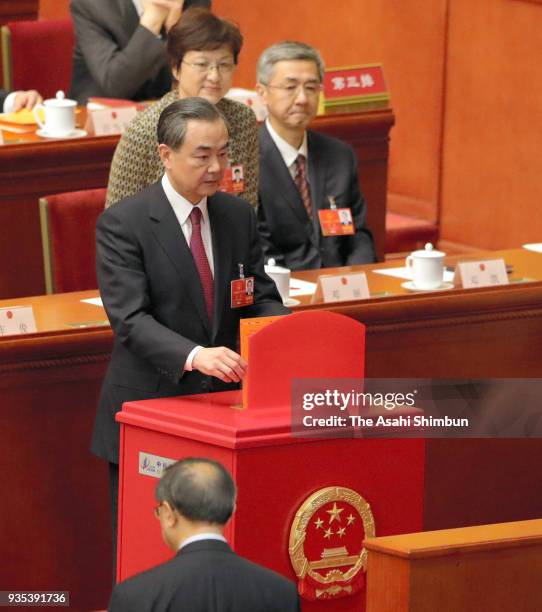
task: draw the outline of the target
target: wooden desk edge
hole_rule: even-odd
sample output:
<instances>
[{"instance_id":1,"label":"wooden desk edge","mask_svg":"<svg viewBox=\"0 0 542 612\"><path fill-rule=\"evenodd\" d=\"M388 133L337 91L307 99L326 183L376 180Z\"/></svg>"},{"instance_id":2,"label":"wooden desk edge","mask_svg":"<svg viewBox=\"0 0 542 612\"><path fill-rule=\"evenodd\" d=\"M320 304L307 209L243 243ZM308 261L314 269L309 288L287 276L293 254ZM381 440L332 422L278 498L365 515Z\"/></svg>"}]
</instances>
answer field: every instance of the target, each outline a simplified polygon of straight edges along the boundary
<instances>
[{"instance_id":1,"label":"wooden desk edge","mask_svg":"<svg viewBox=\"0 0 542 612\"><path fill-rule=\"evenodd\" d=\"M60 358L71 359L84 353L89 358L94 358L100 361L109 359L113 343L113 335L110 327L95 327L97 328L73 329L16 336L4 338L0 345L0 372L4 373L9 371L22 370L35 366L36 362Z\"/></svg>"},{"instance_id":2,"label":"wooden desk edge","mask_svg":"<svg viewBox=\"0 0 542 612\"><path fill-rule=\"evenodd\" d=\"M419 559L453 555L458 554L471 554L475 552L486 552L491 550L524 546L542 545L542 518L534 520L511 522L452 529L371 538L367 538L364 542L364 546L370 551L397 557L409 559Z\"/></svg>"}]
</instances>

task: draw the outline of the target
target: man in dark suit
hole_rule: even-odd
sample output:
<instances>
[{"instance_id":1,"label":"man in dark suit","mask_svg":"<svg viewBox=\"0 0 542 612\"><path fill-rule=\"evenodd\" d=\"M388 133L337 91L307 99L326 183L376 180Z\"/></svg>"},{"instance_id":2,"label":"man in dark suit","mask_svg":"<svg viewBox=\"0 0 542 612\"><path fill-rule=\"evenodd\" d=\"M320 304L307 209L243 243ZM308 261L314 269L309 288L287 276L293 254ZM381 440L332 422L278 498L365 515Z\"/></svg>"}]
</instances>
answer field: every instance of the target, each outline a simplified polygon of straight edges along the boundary
<instances>
[{"instance_id":1,"label":"man in dark suit","mask_svg":"<svg viewBox=\"0 0 542 612\"><path fill-rule=\"evenodd\" d=\"M109 612L163 612L167 611L202 612L295 612L299 610L299 599L294 584L278 574L240 557L231 550L223 535L224 527L234 511L236 492L235 485L228 471L219 463L208 459L186 458L168 467L156 488L156 498L159 503L155 509L164 541L177 554L172 560L120 583L114 589L109 606Z\"/></svg>"},{"instance_id":2,"label":"man in dark suit","mask_svg":"<svg viewBox=\"0 0 542 612\"><path fill-rule=\"evenodd\" d=\"M224 118L216 106L201 98L188 98L174 102L161 112L157 131L160 155L166 171L162 180L105 211L97 222L97 272L100 291L114 334L114 348L103 386L93 433L92 450L96 455L109 461L112 490L114 533L116 528L119 428L114 415L126 401L232 389L243 377L247 363L235 352L240 318L287 314L274 283L264 272L263 259L253 208L240 198L217 192L228 161L228 132ZM232 309L230 282L243 276L254 280L253 304Z\"/></svg>"},{"instance_id":3,"label":"man in dark suit","mask_svg":"<svg viewBox=\"0 0 542 612\"><path fill-rule=\"evenodd\" d=\"M306 129L316 114L324 69L322 60L317 50L303 43L281 42L263 51L258 63L257 90L267 107L269 115L259 134L260 160L258 227L262 236L265 257L274 259L276 264L295 270L369 263L376 261L372 236L365 223L366 207L358 182L357 159L352 148L339 140ZM351 235L323 235L318 212L333 207L350 209L355 232Z\"/></svg>"},{"instance_id":4,"label":"man in dark suit","mask_svg":"<svg viewBox=\"0 0 542 612\"><path fill-rule=\"evenodd\" d=\"M167 61L162 34L178 20L183 10L192 6L210 7L211 0L139 0L71 0L70 7L76 35L70 96L83 105L92 96L143 100L161 97L171 89L172 76Z\"/></svg>"},{"instance_id":5,"label":"man in dark suit","mask_svg":"<svg viewBox=\"0 0 542 612\"><path fill-rule=\"evenodd\" d=\"M3 89L0 89L0 112L10 113L11 112L15 112L24 108L31 110L36 104L41 102L42 98L36 90L20 91L9 92Z\"/></svg>"}]
</instances>

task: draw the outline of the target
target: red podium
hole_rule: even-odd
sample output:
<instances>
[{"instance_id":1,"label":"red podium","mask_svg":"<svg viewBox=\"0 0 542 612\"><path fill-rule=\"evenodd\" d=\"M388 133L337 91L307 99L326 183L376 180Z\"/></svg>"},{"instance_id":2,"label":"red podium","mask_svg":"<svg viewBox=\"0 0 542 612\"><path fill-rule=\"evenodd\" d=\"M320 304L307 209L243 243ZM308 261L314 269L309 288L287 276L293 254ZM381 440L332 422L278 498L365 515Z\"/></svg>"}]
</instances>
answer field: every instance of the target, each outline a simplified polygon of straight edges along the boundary
<instances>
[{"instance_id":1,"label":"red podium","mask_svg":"<svg viewBox=\"0 0 542 612\"><path fill-rule=\"evenodd\" d=\"M379 536L422 530L424 471L424 439L302 438L291 433L291 381L298 378L363 378L365 335L364 326L348 317L321 311L308 311L281 318L250 336L249 406L243 410L240 391L206 394L126 403L116 419L121 423L118 556L117 575L119 581L172 557L161 538L159 526L153 515L155 485L165 466L185 456L205 456L220 461L232 473L238 488L237 508L225 532L235 552L295 580L303 597L303 610L349 611L365 609L365 552L362 538L375 534Z\"/></svg>"}]
</instances>

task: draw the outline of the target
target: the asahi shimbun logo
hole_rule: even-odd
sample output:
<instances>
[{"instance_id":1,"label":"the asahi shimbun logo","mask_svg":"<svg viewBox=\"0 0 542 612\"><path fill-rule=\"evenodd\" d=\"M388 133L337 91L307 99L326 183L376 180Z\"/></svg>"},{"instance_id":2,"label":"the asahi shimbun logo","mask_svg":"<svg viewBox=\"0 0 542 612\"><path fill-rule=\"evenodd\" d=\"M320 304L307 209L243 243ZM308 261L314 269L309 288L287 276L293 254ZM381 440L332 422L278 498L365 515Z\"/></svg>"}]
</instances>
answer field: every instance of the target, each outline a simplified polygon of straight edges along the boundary
<instances>
[{"instance_id":1,"label":"the asahi shimbun logo","mask_svg":"<svg viewBox=\"0 0 542 612\"><path fill-rule=\"evenodd\" d=\"M168 466L176 462L176 460L147 453L140 451L139 454L139 474L146 475L160 479L164 471Z\"/></svg>"}]
</instances>

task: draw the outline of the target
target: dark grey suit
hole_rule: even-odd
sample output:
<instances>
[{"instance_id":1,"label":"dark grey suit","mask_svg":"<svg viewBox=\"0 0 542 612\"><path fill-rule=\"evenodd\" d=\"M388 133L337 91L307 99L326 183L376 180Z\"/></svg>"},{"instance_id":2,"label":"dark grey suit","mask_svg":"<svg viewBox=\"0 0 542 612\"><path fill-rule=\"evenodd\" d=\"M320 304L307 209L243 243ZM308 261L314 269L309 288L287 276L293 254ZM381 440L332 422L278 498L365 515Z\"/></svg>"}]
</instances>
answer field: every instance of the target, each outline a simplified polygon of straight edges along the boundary
<instances>
[{"instance_id":1,"label":"dark grey suit","mask_svg":"<svg viewBox=\"0 0 542 612\"><path fill-rule=\"evenodd\" d=\"M164 41L139 24L139 18L132 0L71 0L70 9L74 24L76 36L70 97L84 105L90 96L125 98L136 100L159 98L171 89L171 72L167 62Z\"/></svg>"},{"instance_id":2,"label":"dark grey suit","mask_svg":"<svg viewBox=\"0 0 542 612\"><path fill-rule=\"evenodd\" d=\"M356 156L352 148L337 139L312 131L307 131L308 143L309 180L313 212L313 218L309 219L297 188L281 155L264 124L259 131L260 164L258 225L266 258L273 257L277 263L293 270L340 266L375 262L376 258L371 234L365 224L366 206L359 187ZM328 196L334 196L337 207L350 207L356 231L353 236L323 237L320 229L317 211L329 207Z\"/></svg>"},{"instance_id":3,"label":"dark grey suit","mask_svg":"<svg viewBox=\"0 0 542 612\"><path fill-rule=\"evenodd\" d=\"M275 286L263 271L263 258L253 208L240 198L220 193L207 199L212 234L214 269L214 315L212 328L208 321L200 279L186 240L160 183L155 183L146 189L108 209L100 216L97 225L97 273L101 296L114 332L115 340L110 364L104 382L94 429L92 451L112 463L118 463L119 429L114 417L124 401L200 393L236 387L195 371L180 374L188 356L195 346L226 346L236 351L240 318L289 313L283 306ZM230 308L230 281L239 277L239 263L244 264L245 275L255 277L255 305L235 309Z\"/></svg>"},{"instance_id":4,"label":"dark grey suit","mask_svg":"<svg viewBox=\"0 0 542 612\"><path fill-rule=\"evenodd\" d=\"M3 106L5 99L7 96L9 92L3 89L0 89L0 112L3 112Z\"/></svg>"},{"instance_id":5,"label":"dark grey suit","mask_svg":"<svg viewBox=\"0 0 542 612\"><path fill-rule=\"evenodd\" d=\"M296 612L300 609L298 596L294 584L278 574L237 556L226 543L214 540L205 540L187 545L170 561L131 578L115 587L108 608L110 612Z\"/></svg>"}]
</instances>

